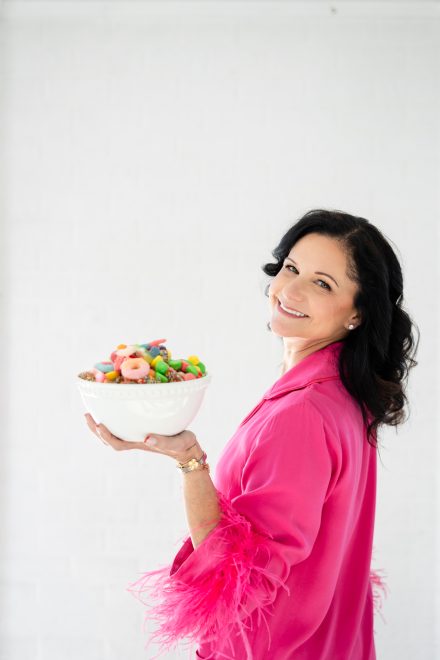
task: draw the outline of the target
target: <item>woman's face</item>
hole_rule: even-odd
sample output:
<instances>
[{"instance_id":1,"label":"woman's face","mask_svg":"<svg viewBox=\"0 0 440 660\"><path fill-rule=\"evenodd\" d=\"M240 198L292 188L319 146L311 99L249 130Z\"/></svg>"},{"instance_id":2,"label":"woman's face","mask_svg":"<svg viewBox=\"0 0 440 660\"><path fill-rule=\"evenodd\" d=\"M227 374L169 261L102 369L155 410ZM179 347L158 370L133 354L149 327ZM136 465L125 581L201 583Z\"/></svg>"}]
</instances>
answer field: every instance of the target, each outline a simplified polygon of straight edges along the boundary
<instances>
[{"instance_id":1,"label":"woman's face","mask_svg":"<svg viewBox=\"0 0 440 660\"><path fill-rule=\"evenodd\" d=\"M339 242L327 236L314 233L308 234L297 241L284 261L281 270L272 280L268 291L271 314L270 322L272 332L280 337L291 338L294 344L305 345L322 341L328 343L342 339L352 330L348 330L349 324L360 325L360 319L353 305L357 284L347 277L347 258ZM307 314L304 318L283 312L280 308L280 302L286 307Z\"/></svg>"}]
</instances>

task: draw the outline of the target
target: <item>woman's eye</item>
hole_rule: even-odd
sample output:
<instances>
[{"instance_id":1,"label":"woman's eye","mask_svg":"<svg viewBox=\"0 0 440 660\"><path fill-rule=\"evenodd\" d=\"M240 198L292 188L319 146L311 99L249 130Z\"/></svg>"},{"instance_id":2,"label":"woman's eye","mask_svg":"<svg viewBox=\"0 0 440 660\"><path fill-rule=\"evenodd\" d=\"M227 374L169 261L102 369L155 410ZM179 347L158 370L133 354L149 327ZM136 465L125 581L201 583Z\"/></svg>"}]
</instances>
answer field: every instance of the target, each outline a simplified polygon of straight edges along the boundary
<instances>
[{"instance_id":1,"label":"woman's eye","mask_svg":"<svg viewBox=\"0 0 440 660\"><path fill-rule=\"evenodd\" d=\"M323 287L321 286L320 288L326 288L329 290L331 290L331 287L324 281L320 279L316 281L322 282L325 286ZM284 267L287 268L293 268L297 271L296 267L290 264L288 264Z\"/></svg>"}]
</instances>

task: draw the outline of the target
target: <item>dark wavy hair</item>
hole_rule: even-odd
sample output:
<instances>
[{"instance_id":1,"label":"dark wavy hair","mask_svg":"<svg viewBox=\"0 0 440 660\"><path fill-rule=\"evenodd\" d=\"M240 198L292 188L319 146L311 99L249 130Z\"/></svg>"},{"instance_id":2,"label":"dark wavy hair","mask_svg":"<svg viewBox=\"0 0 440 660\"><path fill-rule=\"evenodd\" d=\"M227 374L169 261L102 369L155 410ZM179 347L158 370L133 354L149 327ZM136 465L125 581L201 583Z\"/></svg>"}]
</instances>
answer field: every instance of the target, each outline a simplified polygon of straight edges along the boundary
<instances>
[{"instance_id":1,"label":"dark wavy hair","mask_svg":"<svg viewBox=\"0 0 440 660\"><path fill-rule=\"evenodd\" d=\"M339 374L345 388L359 404L364 422L367 426L367 439L372 446L377 448L377 430L380 425L396 426L406 421L404 407L409 404L405 391L409 370L418 364L414 357L417 351L420 337L419 329L402 306L403 298L403 277L400 263L387 238L368 220L337 210L313 209L304 214L284 235L272 253L277 263L266 263L261 267L265 274L273 278L278 274L291 249L300 238L312 232L333 238L339 242L347 255L348 269L347 276L358 284L353 306L361 316L361 323L344 338L339 361ZM414 328L417 328L417 344L414 338ZM372 419L369 425L367 417L368 411ZM264 290L267 297L269 283ZM270 321L266 326L271 330Z\"/></svg>"}]
</instances>

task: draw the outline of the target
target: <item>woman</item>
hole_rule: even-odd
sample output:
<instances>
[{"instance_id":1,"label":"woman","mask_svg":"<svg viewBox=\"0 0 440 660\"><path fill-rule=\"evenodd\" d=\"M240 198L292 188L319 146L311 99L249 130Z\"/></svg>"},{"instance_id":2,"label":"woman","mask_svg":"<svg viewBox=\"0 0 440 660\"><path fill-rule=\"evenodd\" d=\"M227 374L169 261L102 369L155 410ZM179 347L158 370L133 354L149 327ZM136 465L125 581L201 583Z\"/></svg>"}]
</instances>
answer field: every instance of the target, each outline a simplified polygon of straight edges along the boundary
<instances>
[{"instance_id":1,"label":"woman","mask_svg":"<svg viewBox=\"0 0 440 660\"><path fill-rule=\"evenodd\" d=\"M377 428L382 424L397 425L404 420L404 377L417 362L410 357L414 348L413 323L402 307L403 287L401 267L391 247L380 231L366 220L339 211L311 210L287 231L272 254L276 262L263 265L263 271L272 278L269 286L270 330L284 341L283 373L241 423L223 450L212 481L203 449L195 435L187 430L169 438L155 434L142 443L123 442L87 417L91 429L116 450L136 448L171 456L181 469L189 534L171 565L144 574L128 589L138 594L150 589L150 597L158 601L147 614L159 623L153 637L164 651L186 638L198 643L196 657L208 659L299 660L375 660L373 613L380 607L378 588L386 589L378 573L370 570L375 514Z\"/></svg>"}]
</instances>

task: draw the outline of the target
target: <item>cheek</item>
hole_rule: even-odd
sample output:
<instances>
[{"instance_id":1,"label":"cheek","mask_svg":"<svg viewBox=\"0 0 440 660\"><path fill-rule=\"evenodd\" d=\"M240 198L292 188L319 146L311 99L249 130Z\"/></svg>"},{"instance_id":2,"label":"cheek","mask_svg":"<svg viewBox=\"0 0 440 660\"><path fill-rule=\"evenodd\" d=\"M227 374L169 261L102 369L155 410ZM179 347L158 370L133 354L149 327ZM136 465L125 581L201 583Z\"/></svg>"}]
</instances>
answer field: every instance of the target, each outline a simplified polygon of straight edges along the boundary
<instances>
[{"instance_id":1,"label":"cheek","mask_svg":"<svg viewBox=\"0 0 440 660\"><path fill-rule=\"evenodd\" d=\"M339 307L334 301L329 294L326 296L322 295L313 301L313 306L321 310L327 315L333 316L339 313Z\"/></svg>"},{"instance_id":2,"label":"cheek","mask_svg":"<svg viewBox=\"0 0 440 660\"><path fill-rule=\"evenodd\" d=\"M268 289L268 293L269 301L271 302L275 302L277 298L277 293L276 293L279 289L279 280L277 280L277 275L271 282L269 287Z\"/></svg>"},{"instance_id":3,"label":"cheek","mask_svg":"<svg viewBox=\"0 0 440 660\"><path fill-rule=\"evenodd\" d=\"M324 292L319 296L319 291L314 295L308 296L307 301L310 311L310 315L314 321L325 324L329 326L335 323L339 325L341 313L341 306L334 298L331 292Z\"/></svg>"},{"instance_id":4,"label":"cheek","mask_svg":"<svg viewBox=\"0 0 440 660\"><path fill-rule=\"evenodd\" d=\"M325 313L330 322L334 323L338 325L340 324L341 319L345 317L346 313L345 307L340 304L340 301L335 301L333 298L332 300L328 300L325 306Z\"/></svg>"}]
</instances>

